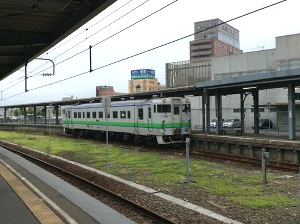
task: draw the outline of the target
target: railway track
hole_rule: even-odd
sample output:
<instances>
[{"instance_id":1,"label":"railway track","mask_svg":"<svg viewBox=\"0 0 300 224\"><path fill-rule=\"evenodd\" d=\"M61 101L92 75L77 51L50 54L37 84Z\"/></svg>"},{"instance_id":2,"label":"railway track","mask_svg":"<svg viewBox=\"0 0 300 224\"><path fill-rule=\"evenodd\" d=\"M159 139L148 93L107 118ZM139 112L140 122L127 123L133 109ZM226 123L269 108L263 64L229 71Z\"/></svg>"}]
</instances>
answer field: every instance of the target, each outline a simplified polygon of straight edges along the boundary
<instances>
[{"instance_id":1,"label":"railway track","mask_svg":"<svg viewBox=\"0 0 300 224\"><path fill-rule=\"evenodd\" d=\"M257 158L253 158L240 156L231 154L227 154L215 152L197 151L192 151L190 156L199 157L203 157L211 159L220 160L225 160L240 163L251 165L257 167L261 167L262 165L262 160ZM270 168L285 171L298 172L299 170L299 165L288 163L281 163L269 160L268 159L266 164L267 168Z\"/></svg>"},{"instance_id":2,"label":"railway track","mask_svg":"<svg viewBox=\"0 0 300 224\"><path fill-rule=\"evenodd\" d=\"M167 218L152 210L147 208L140 204L121 195L120 192L115 192L97 184L96 182L88 178L87 172L82 171L78 172L78 169L70 169L70 165L65 165L59 160L59 164L52 159L48 155L43 158L38 158L32 155L27 153L23 150L17 149L21 147L17 147L9 146L6 144L0 143L0 146L14 153L18 154L23 157L46 170L52 173L76 187L82 190L88 194L101 201L105 203L109 202L110 206L114 206L116 210L121 210L120 212L127 216L127 215L134 220L139 223L168 223L172 224L176 222ZM69 168L69 169L65 169L64 166ZM54 163L50 162L53 161Z\"/></svg>"},{"instance_id":3,"label":"railway track","mask_svg":"<svg viewBox=\"0 0 300 224\"><path fill-rule=\"evenodd\" d=\"M253 158L236 155L232 154L228 154L216 152L203 151L195 150L190 150L190 157L195 159L200 158L212 159L216 161L229 161L233 162L246 164L257 167L262 167L262 158ZM158 153L165 153L174 154L185 157L185 145L182 144L178 150L179 146L175 149L171 148L167 145L163 145L158 148L150 146L144 146L140 147L139 151L154 151ZM268 168L284 171L293 172L299 172L300 167L296 164L288 163L273 161L268 159L266 164ZM128 148L132 147L132 143L130 144L126 143L121 145L118 141L113 143L123 148Z\"/></svg>"}]
</instances>

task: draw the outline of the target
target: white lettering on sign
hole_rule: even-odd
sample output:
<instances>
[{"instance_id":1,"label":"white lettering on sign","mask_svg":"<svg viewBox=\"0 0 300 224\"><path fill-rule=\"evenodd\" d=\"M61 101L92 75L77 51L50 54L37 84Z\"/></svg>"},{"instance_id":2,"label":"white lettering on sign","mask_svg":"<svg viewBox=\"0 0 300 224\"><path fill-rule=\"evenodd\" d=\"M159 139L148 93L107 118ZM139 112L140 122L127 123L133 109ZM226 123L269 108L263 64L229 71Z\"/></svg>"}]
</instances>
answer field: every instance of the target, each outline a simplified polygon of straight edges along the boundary
<instances>
[{"instance_id":1,"label":"white lettering on sign","mask_svg":"<svg viewBox=\"0 0 300 224\"><path fill-rule=\"evenodd\" d=\"M233 36L237 35L236 34L236 32L232 29L224 25L223 26L223 30L227 32Z\"/></svg>"},{"instance_id":2,"label":"white lettering on sign","mask_svg":"<svg viewBox=\"0 0 300 224\"><path fill-rule=\"evenodd\" d=\"M207 24L199 25L197 28L198 31L206 29L213 27L214 27L218 24L214 23L209 23Z\"/></svg>"}]
</instances>

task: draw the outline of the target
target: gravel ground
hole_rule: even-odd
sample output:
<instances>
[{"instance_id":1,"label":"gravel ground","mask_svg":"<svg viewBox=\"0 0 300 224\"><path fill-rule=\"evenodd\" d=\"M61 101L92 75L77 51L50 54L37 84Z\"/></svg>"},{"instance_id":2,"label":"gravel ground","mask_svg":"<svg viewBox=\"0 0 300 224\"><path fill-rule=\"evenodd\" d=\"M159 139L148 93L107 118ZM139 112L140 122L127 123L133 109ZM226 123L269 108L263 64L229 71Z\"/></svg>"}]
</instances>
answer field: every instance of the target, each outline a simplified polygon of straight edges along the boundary
<instances>
[{"instance_id":1,"label":"gravel ground","mask_svg":"<svg viewBox=\"0 0 300 224\"><path fill-rule=\"evenodd\" d=\"M237 221L244 223L258 224L262 223L269 224L275 223L290 224L300 223L300 215L299 206L289 207L280 207L264 209L251 209L231 202L222 197L215 195L206 193L204 189L193 189L187 185L183 188L159 186L150 186L148 183L148 187L155 189L160 192L182 199L186 201L205 208ZM58 165L74 171L78 174L80 173L89 179L93 180L94 182L104 186L109 190L118 192L123 196L125 196L155 211L158 211L177 223L223 223L223 222L207 217L196 212L171 203L152 195L145 193L121 183L117 183L113 180L99 175L94 172L87 171L77 166L75 166L52 159L50 160ZM281 192L291 197L299 197L299 184L300 182L298 174L279 171L269 170L268 173L273 173L276 177L274 181L266 184L266 190L269 191ZM75 161L74 157L70 154L62 155L67 159ZM240 164L232 164L232 166L237 166L235 170L239 173L239 169ZM132 219L138 223L143 223L133 216ZM244 167L244 169L253 170L253 167ZM49 156L41 156L45 159L49 159ZM131 180L130 176L126 176L126 180Z\"/></svg>"}]
</instances>

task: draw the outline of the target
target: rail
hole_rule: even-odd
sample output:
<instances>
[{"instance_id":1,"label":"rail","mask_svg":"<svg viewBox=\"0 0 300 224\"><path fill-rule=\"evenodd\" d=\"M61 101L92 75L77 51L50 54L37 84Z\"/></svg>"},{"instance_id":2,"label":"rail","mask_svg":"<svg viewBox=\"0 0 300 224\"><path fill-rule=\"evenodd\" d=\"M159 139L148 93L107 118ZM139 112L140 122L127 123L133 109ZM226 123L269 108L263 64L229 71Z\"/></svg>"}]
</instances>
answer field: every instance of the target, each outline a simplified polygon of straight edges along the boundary
<instances>
[{"instance_id":1,"label":"rail","mask_svg":"<svg viewBox=\"0 0 300 224\"><path fill-rule=\"evenodd\" d=\"M96 183L95 178L95 173L92 174L92 180L89 180L87 170L84 171L84 177L80 176L80 172L78 172L78 166L69 164L67 163L65 164L60 161L59 162L54 158L48 155L44 155L41 153L33 153L28 151L22 147L11 144L7 142L0 141L0 146L12 152L20 155L28 160L45 169L50 172L54 172L56 176L58 176L78 188L81 188L89 194L96 198L102 193L122 203L127 207L129 206L147 217L153 221L157 223L171 224L175 224L175 222L145 207L144 206L129 199L119 193L110 190Z\"/></svg>"}]
</instances>

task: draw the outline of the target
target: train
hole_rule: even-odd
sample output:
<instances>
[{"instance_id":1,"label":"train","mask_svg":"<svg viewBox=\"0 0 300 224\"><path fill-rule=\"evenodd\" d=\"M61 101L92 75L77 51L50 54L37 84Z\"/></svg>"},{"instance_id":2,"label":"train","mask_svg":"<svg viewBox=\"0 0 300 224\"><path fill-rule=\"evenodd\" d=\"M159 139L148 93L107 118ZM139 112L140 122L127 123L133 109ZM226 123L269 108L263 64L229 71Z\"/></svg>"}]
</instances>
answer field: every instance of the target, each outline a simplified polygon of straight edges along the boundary
<instances>
[{"instance_id":1,"label":"train","mask_svg":"<svg viewBox=\"0 0 300 224\"><path fill-rule=\"evenodd\" d=\"M184 143L190 134L191 126L191 104L189 98L179 97L168 97L166 98L158 98L114 101L107 103L103 100L97 103L91 103L75 105L67 105L61 107L62 123L65 133L80 136L106 137L107 132L109 139L114 139L139 142L140 141L149 144L167 144Z\"/></svg>"}]
</instances>

